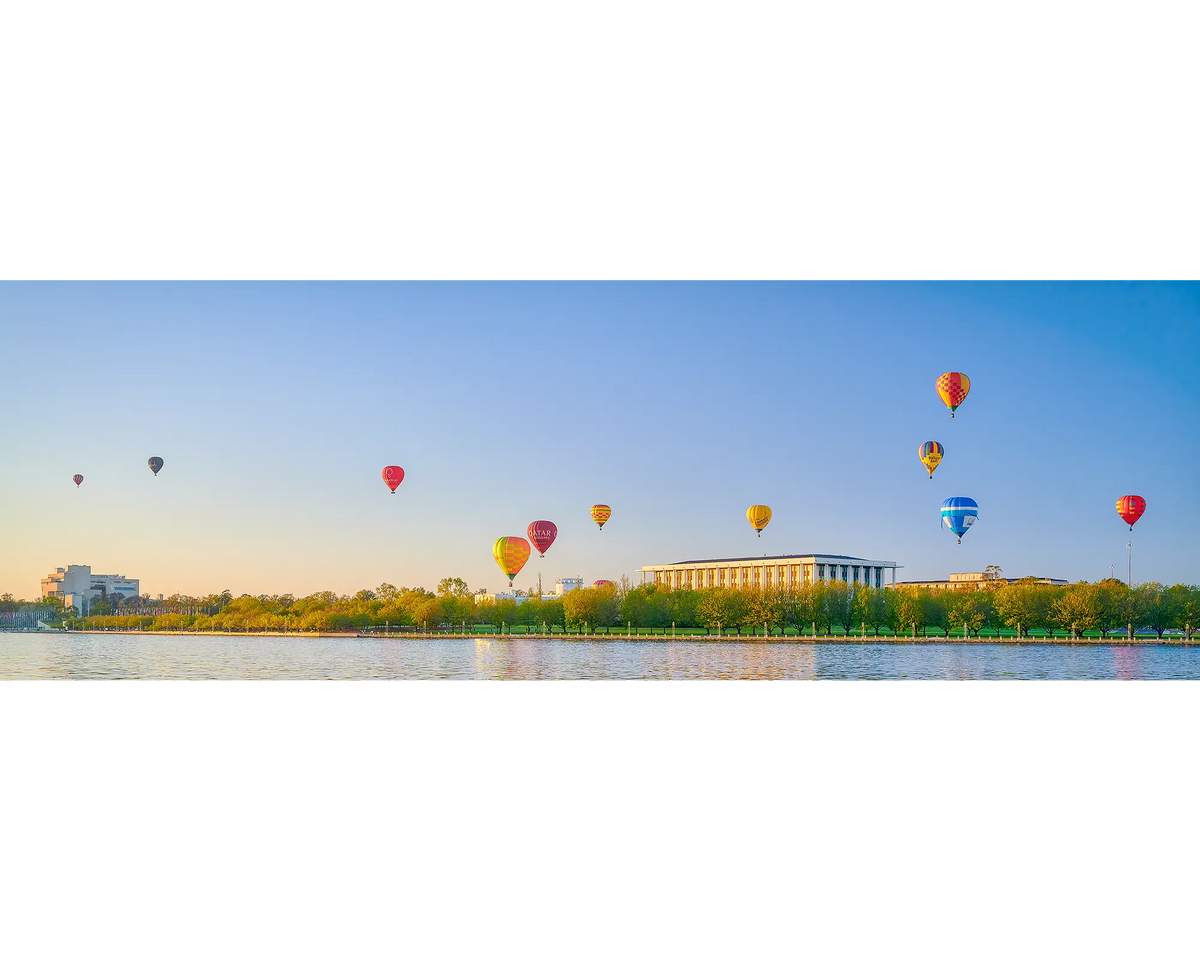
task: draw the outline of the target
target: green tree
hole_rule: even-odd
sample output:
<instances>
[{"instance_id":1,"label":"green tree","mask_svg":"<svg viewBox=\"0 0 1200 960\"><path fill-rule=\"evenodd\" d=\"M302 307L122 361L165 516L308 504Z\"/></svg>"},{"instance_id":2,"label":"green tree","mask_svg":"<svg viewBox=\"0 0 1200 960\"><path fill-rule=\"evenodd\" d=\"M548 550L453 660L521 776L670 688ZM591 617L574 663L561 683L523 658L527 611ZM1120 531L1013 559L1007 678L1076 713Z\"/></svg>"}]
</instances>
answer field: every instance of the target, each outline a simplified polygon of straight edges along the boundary
<instances>
[{"instance_id":1,"label":"green tree","mask_svg":"<svg viewBox=\"0 0 1200 960\"><path fill-rule=\"evenodd\" d=\"M674 614L674 600L671 593L660 584L650 583L630 589L621 600L620 618L639 627L664 628L672 622Z\"/></svg>"},{"instance_id":2,"label":"green tree","mask_svg":"<svg viewBox=\"0 0 1200 960\"><path fill-rule=\"evenodd\" d=\"M782 625L783 606L776 591L764 590L752 590L747 597L742 621L742 625L753 630L760 626L765 625L769 631Z\"/></svg>"},{"instance_id":3,"label":"green tree","mask_svg":"<svg viewBox=\"0 0 1200 960\"><path fill-rule=\"evenodd\" d=\"M678 626L694 627L699 625L698 612L703 590L682 589L672 592L671 620Z\"/></svg>"},{"instance_id":4,"label":"green tree","mask_svg":"<svg viewBox=\"0 0 1200 960\"><path fill-rule=\"evenodd\" d=\"M971 590L969 591L955 591L954 595L947 600L946 613L948 626L957 632L965 627L973 636L978 636L980 631L994 616L993 592L986 590Z\"/></svg>"},{"instance_id":5,"label":"green tree","mask_svg":"<svg viewBox=\"0 0 1200 960\"><path fill-rule=\"evenodd\" d=\"M1174 618L1170 602L1171 598L1157 581L1139 585L1134 591L1136 598L1136 605L1139 615L1139 625L1152 627L1161 641L1164 632L1172 626Z\"/></svg>"},{"instance_id":6,"label":"green tree","mask_svg":"<svg viewBox=\"0 0 1200 960\"><path fill-rule=\"evenodd\" d=\"M465 581L460 578L444 577L438 584L436 592L438 596L467 597L471 595L471 591Z\"/></svg>"},{"instance_id":7,"label":"green tree","mask_svg":"<svg viewBox=\"0 0 1200 960\"><path fill-rule=\"evenodd\" d=\"M825 615L830 623L841 626L845 632L850 633L854 620L854 612L853 595L851 589L844 581L829 581L824 584L824 601Z\"/></svg>"},{"instance_id":8,"label":"green tree","mask_svg":"<svg viewBox=\"0 0 1200 960\"><path fill-rule=\"evenodd\" d=\"M937 591L922 589L917 591L918 597L922 607L925 633L931 627L939 629L944 633L948 632L947 606L949 601L942 591Z\"/></svg>"},{"instance_id":9,"label":"green tree","mask_svg":"<svg viewBox=\"0 0 1200 960\"><path fill-rule=\"evenodd\" d=\"M696 625L710 629L732 627L743 622L747 606L746 597L743 592L735 588L723 587L705 589L698 603L696 613Z\"/></svg>"},{"instance_id":10,"label":"green tree","mask_svg":"<svg viewBox=\"0 0 1200 960\"><path fill-rule=\"evenodd\" d=\"M1200 587L1193 585L1176 584L1167 590L1169 607L1173 617L1172 626L1178 629L1184 630L1186 639L1190 639L1200 625Z\"/></svg>"},{"instance_id":11,"label":"green tree","mask_svg":"<svg viewBox=\"0 0 1200 960\"><path fill-rule=\"evenodd\" d=\"M1094 584L1081 582L1072 585L1064 590L1052 604L1050 614L1051 620L1063 629L1082 632L1088 630L1099 629L1105 618L1103 590Z\"/></svg>"},{"instance_id":12,"label":"green tree","mask_svg":"<svg viewBox=\"0 0 1200 960\"><path fill-rule=\"evenodd\" d=\"M924 607L915 590L904 588L895 591L895 595L892 606L892 630L897 634L906 634L915 629L924 629Z\"/></svg>"}]
</instances>

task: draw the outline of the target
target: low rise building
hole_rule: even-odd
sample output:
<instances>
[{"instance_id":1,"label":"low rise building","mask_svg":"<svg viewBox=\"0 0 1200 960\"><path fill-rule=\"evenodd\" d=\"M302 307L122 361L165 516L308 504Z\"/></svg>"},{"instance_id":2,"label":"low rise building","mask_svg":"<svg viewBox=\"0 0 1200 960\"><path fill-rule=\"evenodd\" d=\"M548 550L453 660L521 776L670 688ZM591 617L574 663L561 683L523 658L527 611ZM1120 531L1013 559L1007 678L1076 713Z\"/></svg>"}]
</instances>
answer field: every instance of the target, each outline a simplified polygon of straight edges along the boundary
<instances>
[{"instance_id":1,"label":"low rise building","mask_svg":"<svg viewBox=\"0 0 1200 960\"><path fill-rule=\"evenodd\" d=\"M645 566L641 570L644 583L662 584L670 589L720 587L745 587L787 589L829 581L883 587L889 571L893 584L898 563L888 560L872 560L842 555L795 554L786 555L681 561L677 563Z\"/></svg>"},{"instance_id":2,"label":"low rise building","mask_svg":"<svg viewBox=\"0 0 1200 960\"><path fill-rule=\"evenodd\" d=\"M903 581L892 584L896 588L946 590L978 590L1017 582L1022 579L1032 579L1035 583L1043 585L1062 586L1069 584L1067 580L1035 577L1031 578L1006 578L984 573L970 572L968 573L952 573L947 580L929 580Z\"/></svg>"},{"instance_id":3,"label":"low rise building","mask_svg":"<svg viewBox=\"0 0 1200 960\"><path fill-rule=\"evenodd\" d=\"M62 600L64 606L71 606L83 612L85 603L89 605L98 599L109 599L115 596L125 600L139 597L140 583L138 579L127 578L122 574L93 574L90 565L70 565L65 568L56 568L55 572L41 579L42 597L56 597Z\"/></svg>"}]
</instances>

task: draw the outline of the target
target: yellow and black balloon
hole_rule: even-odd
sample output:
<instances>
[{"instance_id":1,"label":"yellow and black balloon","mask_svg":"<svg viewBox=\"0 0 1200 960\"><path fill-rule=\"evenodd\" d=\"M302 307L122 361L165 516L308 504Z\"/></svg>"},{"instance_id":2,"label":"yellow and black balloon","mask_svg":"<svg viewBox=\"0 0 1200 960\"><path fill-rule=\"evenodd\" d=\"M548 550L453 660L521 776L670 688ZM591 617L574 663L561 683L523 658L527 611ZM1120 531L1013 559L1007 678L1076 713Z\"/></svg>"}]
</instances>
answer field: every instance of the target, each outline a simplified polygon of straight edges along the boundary
<instances>
[{"instance_id":1,"label":"yellow and black balloon","mask_svg":"<svg viewBox=\"0 0 1200 960\"><path fill-rule=\"evenodd\" d=\"M929 474L929 478L932 479L935 470L944 457L944 446L939 442L930 440L923 443L919 449L919 457L921 461L925 466Z\"/></svg>"},{"instance_id":2,"label":"yellow and black balloon","mask_svg":"<svg viewBox=\"0 0 1200 960\"><path fill-rule=\"evenodd\" d=\"M772 516L772 511L768 506L759 504L749 507L746 513L747 519L760 537L762 531L770 521Z\"/></svg>"}]
</instances>

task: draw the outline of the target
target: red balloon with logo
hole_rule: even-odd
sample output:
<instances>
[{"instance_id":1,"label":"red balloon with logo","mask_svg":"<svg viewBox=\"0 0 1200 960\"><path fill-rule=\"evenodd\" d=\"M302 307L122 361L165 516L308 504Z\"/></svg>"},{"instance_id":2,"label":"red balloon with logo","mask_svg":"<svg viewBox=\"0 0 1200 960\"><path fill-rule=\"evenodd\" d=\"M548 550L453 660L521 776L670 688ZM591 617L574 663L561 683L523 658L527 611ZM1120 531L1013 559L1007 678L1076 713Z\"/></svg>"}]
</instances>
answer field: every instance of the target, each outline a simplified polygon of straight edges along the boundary
<instances>
[{"instance_id":1,"label":"red balloon with logo","mask_svg":"<svg viewBox=\"0 0 1200 960\"><path fill-rule=\"evenodd\" d=\"M555 541L557 533L557 528L555 524L547 520L536 520L527 527L527 535L530 541L538 551L540 556L544 557L546 551Z\"/></svg>"},{"instance_id":2,"label":"red balloon with logo","mask_svg":"<svg viewBox=\"0 0 1200 960\"><path fill-rule=\"evenodd\" d=\"M392 465L384 467L382 474L383 480L390 489L393 494L403 480L405 474L403 468L399 466Z\"/></svg>"},{"instance_id":3,"label":"red balloon with logo","mask_svg":"<svg viewBox=\"0 0 1200 960\"><path fill-rule=\"evenodd\" d=\"M1117 511L1124 521L1129 524L1130 530L1140 517L1144 514L1146 507L1146 499L1136 495L1127 495L1118 499L1116 503Z\"/></svg>"}]
</instances>

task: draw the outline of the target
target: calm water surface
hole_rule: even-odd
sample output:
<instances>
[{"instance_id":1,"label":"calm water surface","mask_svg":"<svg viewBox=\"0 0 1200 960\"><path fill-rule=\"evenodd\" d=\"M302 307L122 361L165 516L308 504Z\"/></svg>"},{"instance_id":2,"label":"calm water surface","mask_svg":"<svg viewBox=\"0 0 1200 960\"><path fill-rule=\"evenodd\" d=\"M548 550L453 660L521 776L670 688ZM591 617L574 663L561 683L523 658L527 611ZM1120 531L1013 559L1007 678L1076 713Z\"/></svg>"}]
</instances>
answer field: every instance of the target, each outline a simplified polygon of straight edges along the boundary
<instances>
[{"instance_id":1,"label":"calm water surface","mask_svg":"<svg viewBox=\"0 0 1200 960\"><path fill-rule=\"evenodd\" d=\"M656 641L476 640L468 638L387 639L91 634L1 633L0 638L0 678L7 679L861 679L1200 679L1200 646L1085 646L918 643L907 644L837 643L825 644Z\"/></svg>"}]
</instances>

